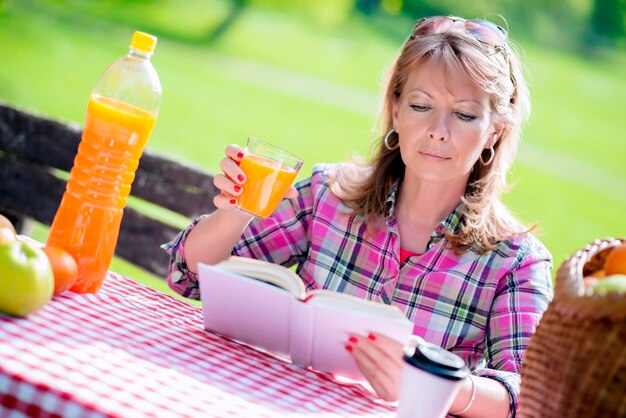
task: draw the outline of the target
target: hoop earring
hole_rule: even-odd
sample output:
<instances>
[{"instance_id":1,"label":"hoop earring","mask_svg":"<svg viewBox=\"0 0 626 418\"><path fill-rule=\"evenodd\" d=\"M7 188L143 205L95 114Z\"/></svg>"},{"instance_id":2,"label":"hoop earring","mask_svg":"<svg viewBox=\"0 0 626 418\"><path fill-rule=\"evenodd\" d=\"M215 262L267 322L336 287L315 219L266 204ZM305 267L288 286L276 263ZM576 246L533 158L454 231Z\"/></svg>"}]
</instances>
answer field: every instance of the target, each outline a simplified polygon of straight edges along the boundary
<instances>
[{"instance_id":1,"label":"hoop earring","mask_svg":"<svg viewBox=\"0 0 626 418\"><path fill-rule=\"evenodd\" d=\"M490 155L487 161L484 161L482 155L482 151L479 157L479 160L483 166L487 166L487 165L491 164L495 157L495 151L493 146L491 146L489 147Z\"/></svg>"},{"instance_id":2,"label":"hoop earring","mask_svg":"<svg viewBox=\"0 0 626 418\"><path fill-rule=\"evenodd\" d=\"M390 151L392 151L398 148L399 146L399 142L394 146L393 147L389 145L389 138L392 133L395 133L395 131L393 127L389 129L389 130L386 134L383 141L386 148Z\"/></svg>"}]
</instances>

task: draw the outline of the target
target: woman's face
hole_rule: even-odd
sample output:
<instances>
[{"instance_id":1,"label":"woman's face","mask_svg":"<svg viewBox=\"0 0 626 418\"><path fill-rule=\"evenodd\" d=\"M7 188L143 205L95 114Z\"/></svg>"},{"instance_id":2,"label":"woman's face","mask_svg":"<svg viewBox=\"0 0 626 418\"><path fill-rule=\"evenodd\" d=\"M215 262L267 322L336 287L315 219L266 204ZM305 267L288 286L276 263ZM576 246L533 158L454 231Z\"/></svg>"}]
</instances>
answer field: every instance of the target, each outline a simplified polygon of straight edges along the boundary
<instances>
[{"instance_id":1,"label":"woman's face","mask_svg":"<svg viewBox=\"0 0 626 418\"><path fill-rule=\"evenodd\" d=\"M443 68L439 65L428 62L412 70L401 96L393 105L393 126L399 137L401 157L406 167L406 176L413 176L419 181L452 185L464 188L474 165L483 150L494 144L501 132L501 128L495 126L492 121L488 95L468 80L463 74L449 72L446 81Z\"/></svg>"}]
</instances>

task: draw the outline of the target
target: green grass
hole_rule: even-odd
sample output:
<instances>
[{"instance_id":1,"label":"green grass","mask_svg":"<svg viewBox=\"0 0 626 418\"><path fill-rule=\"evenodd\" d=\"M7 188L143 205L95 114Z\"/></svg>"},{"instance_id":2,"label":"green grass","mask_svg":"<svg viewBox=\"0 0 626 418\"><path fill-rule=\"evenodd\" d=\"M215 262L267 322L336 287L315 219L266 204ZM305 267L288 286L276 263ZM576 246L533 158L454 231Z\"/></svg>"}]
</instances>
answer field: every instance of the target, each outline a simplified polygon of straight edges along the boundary
<instances>
[{"instance_id":1,"label":"green grass","mask_svg":"<svg viewBox=\"0 0 626 418\"><path fill-rule=\"evenodd\" d=\"M376 114L377 93L384 73L403 39L388 32L377 31L377 24L358 16L337 27L322 25L301 15L249 8L217 42L207 42L204 30L226 12L226 2L207 2L214 14L202 12L187 25L181 25L189 11L160 10L157 18L149 21L138 12L152 3L132 2L133 12L116 13L114 2L95 11L94 2L56 2L31 0L11 3L0 15L0 49L3 53L3 63L0 67L0 100L69 121L82 123L89 93L102 69L125 52L133 30L149 28L159 34L159 43L153 60L163 83L163 102L158 122L148 147L215 171L226 143L244 143L247 136L253 135L282 145L305 158L301 177L309 173L313 163L343 161L353 152L367 155ZM534 107L531 121L525 132L523 150L510 178L517 183L505 201L526 222L540 222L539 236L553 253L556 266L567 256L593 239L608 236L626 236L626 144L623 140L626 122L623 116L623 99L626 95L626 79L622 76L626 55L622 50L602 59L576 55L531 44L524 44ZM111 268L162 290L164 282L116 260ZM397 26L410 30L411 21L398 18ZM38 228L39 239L45 239L46 228ZM113 18L98 18L96 12Z\"/></svg>"},{"instance_id":2,"label":"green grass","mask_svg":"<svg viewBox=\"0 0 626 418\"><path fill-rule=\"evenodd\" d=\"M626 96L626 79L622 71L626 63L626 55L623 51L618 60L604 61L531 46L526 48L533 96L534 109L527 135L528 140L543 147L569 155L620 177L626 182L626 165L624 155L626 148L623 138L626 121L624 117L623 101ZM626 190L621 190L621 194L626 197Z\"/></svg>"}]
</instances>

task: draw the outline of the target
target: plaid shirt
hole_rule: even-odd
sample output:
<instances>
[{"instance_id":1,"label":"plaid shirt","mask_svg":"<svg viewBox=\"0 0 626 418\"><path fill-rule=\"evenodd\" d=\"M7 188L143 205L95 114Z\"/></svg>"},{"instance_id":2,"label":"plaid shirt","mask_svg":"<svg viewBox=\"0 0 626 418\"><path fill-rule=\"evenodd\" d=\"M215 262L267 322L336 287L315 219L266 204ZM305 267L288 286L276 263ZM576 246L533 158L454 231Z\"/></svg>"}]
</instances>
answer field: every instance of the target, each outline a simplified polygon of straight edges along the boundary
<instances>
[{"instance_id":1,"label":"plaid shirt","mask_svg":"<svg viewBox=\"0 0 626 418\"><path fill-rule=\"evenodd\" d=\"M249 224L232 253L288 266L297 264L297 272L309 289L325 288L397 306L415 323L414 333L462 357L475 375L493 378L504 384L511 396L510 416L515 416L522 358L534 330L552 297L551 268L551 255L537 239L530 235L515 237L499 243L497 248L482 255L472 249L459 255L447 248L444 230L455 231L463 208L462 204L439 224L432 233L425 253L409 257L401 263L399 229L393 215L397 186L391 190L385 219L387 228L381 228L374 234L368 232L362 218L346 215L348 210L329 189L328 174L333 165L317 165L311 177L298 183L299 196L295 199L285 199L272 216L264 220L256 219ZM184 296L199 299L197 276L187 269L183 253L185 237L201 217L164 247L172 256L168 281L171 288Z\"/></svg>"}]
</instances>

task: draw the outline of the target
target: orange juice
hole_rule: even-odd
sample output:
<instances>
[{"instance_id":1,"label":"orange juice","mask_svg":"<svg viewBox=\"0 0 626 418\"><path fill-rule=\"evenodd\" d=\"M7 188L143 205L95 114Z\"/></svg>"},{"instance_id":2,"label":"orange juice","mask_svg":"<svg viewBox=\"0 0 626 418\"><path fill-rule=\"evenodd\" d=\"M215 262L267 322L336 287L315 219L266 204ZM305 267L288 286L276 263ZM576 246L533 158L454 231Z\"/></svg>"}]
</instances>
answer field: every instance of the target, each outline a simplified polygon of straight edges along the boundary
<instances>
[{"instance_id":1,"label":"orange juice","mask_svg":"<svg viewBox=\"0 0 626 418\"><path fill-rule=\"evenodd\" d=\"M97 291L105 277L114 253L123 212L143 149L156 121L155 116L147 111L117 100L95 94L90 98L82 137L66 189L50 229L47 244L63 248L73 255L78 265L78 280L70 290L80 293L92 293Z\"/></svg>"},{"instance_id":2,"label":"orange juice","mask_svg":"<svg viewBox=\"0 0 626 418\"><path fill-rule=\"evenodd\" d=\"M239 199L239 207L250 214L263 218L268 217L276 208L284 196L287 190L294 180L297 174L297 171L283 163L261 156L248 153L240 163L240 167L246 176L246 180L243 186L244 190Z\"/></svg>"}]
</instances>

